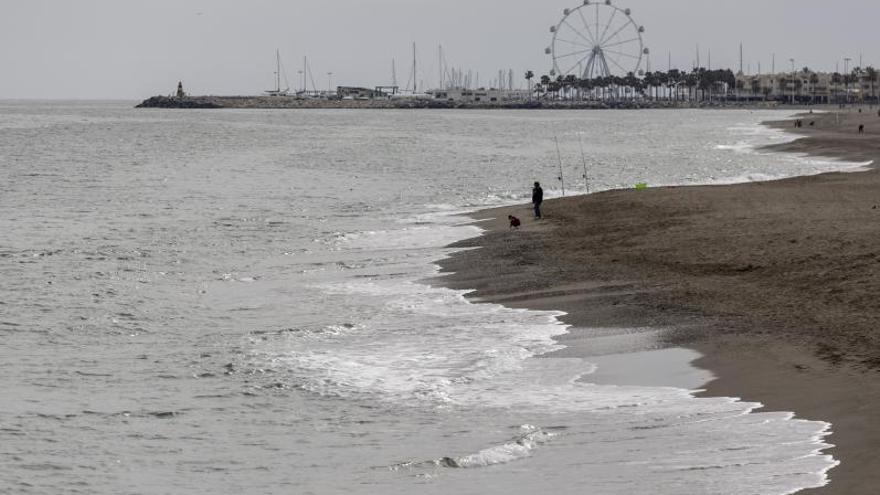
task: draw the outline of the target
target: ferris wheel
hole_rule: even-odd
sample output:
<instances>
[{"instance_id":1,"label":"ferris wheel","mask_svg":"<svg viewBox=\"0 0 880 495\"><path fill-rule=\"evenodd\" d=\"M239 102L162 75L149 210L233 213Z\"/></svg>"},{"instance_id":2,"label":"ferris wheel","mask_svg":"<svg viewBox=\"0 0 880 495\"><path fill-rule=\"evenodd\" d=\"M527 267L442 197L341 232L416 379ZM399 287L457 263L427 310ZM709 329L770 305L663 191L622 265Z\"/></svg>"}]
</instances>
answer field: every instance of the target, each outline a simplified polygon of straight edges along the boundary
<instances>
[{"instance_id":1,"label":"ferris wheel","mask_svg":"<svg viewBox=\"0 0 880 495\"><path fill-rule=\"evenodd\" d=\"M614 75L626 76L630 72L641 75L642 58L650 53L644 45L642 37L645 28L633 21L630 8L620 8L612 4L612 0L583 0L583 4L571 9L565 9L563 19L549 29L553 35L552 45L545 50L546 54L552 55L553 65L551 76L564 76L573 75L583 79L590 79Z\"/></svg>"}]
</instances>

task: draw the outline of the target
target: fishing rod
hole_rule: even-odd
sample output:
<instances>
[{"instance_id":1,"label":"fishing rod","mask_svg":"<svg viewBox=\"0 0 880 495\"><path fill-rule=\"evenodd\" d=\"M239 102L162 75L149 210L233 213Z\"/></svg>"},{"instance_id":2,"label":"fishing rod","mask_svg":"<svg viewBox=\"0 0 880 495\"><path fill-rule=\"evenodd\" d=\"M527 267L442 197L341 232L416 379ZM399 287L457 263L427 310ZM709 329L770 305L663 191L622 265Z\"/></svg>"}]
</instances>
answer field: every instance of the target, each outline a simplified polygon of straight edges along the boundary
<instances>
[{"instance_id":1,"label":"fishing rod","mask_svg":"<svg viewBox=\"0 0 880 495\"><path fill-rule=\"evenodd\" d=\"M558 136L554 136L557 152L559 164L559 175L558 179L560 180L562 188L562 196L565 197L565 189L563 172L561 154L558 140Z\"/></svg>"},{"instance_id":2,"label":"fishing rod","mask_svg":"<svg viewBox=\"0 0 880 495\"><path fill-rule=\"evenodd\" d=\"M583 176L585 183L586 192L588 195L590 191L588 174L587 171L587 166L584 152L582 142L582 138L581 133L578 133L580 152L581 152L583 168Z\"/></svg>"}]
</instances>

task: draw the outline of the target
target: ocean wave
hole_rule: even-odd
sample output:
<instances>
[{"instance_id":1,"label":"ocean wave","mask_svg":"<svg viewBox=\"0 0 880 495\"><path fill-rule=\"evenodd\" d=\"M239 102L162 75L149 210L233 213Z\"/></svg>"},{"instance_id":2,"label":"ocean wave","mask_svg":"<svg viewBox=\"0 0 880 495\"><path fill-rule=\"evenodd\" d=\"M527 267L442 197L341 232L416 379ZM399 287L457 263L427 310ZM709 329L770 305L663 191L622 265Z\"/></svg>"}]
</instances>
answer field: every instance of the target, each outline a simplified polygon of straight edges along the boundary
<instances>
[{"instance_id":1,"label":"ocean wave","mask_svg":"<svg viewBox=\"0 0 880 495\"><path fill-rule=\"evenodd\" d=\"M413 470L436 467L440 468L463 469L470 469L481 468L518 461L531 456L537 448L549 442L559 434L546 431L542 428L527 424L519 427L520 434L506 442L486 448L474 453L458 456L445 456L434 460L417 462L411 461L396 464L386 468L392 471Z\"/></svg>"}]
</instances>

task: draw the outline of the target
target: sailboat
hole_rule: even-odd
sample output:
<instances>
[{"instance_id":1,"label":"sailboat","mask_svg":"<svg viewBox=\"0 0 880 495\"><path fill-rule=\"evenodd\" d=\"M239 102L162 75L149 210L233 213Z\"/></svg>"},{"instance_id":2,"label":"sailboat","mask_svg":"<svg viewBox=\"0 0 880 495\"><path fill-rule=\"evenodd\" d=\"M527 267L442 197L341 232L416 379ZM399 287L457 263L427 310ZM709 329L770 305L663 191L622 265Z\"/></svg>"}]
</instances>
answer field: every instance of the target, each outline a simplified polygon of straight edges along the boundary
<instances>
[{"instance_id":1,"label":"sailboat","mask_svg":"<svg viewBox=\"0 0 880 495\"><path fill-rule=\"evenodd\" d=\"M270 96L287 96L289 91L289 87L281 89L280 85L281 75L281 71L280 52L276 48L276 69L275 73L276 79L276 85L275 89L271 90L266 90L265 93ZM285 74L285 82L287 85L287 79Z\"/></svg>"}]
</instances>

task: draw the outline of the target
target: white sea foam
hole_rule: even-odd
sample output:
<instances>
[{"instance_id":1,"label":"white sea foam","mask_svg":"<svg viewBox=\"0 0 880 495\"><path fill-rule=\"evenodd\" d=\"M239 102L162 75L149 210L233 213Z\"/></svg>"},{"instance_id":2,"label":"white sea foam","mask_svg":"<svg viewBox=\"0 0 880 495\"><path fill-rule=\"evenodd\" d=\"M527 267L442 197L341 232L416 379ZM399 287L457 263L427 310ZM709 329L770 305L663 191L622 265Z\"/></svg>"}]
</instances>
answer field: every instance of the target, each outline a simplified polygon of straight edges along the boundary
<instances>
[{"instance_id":1,"label":"white sea foam","mask_svg":"<svg viewBox=\"0 0 880 495\"><path fill-rule=\"evenodd\" d=\"M475 227L435 224L430 226L415 224L398 230L391 230L355 232L340 234L333 240L333 248L337 250L360 250L371 251L409 249L435 249L439 246L445 246L468 236L462 237L462 233L468 233L472 236L477 234L481 231Z\"/></svg>"},{"instance_id":2,"label":"white sea foam","mask_svg":"<svg viewBox=\"0 0 880 495\"><path fill-rule=\"evenodd\" d=\"M724 476L768 476L783 463L793 474L777 486L818 486L826 482L825 473L837 462L823 452L829 424L795 419L791 413L755 413L762 405L729 398L695 398L691 391L669 387L616 386L591 384L588 378L597 366L584 359L535 358L561 347L554 338L568 331L558 320L562 313L512 309L492 304L472 304L464 297L467 292L431 287L411 281L419 277L412 273L412 279L350 278L314 286L319 292L346 300L357 300L374 310L360 314L357 333L345 333L345 345L334 339L323 342L301 339L293 332L259 347L258 353L271 356L271 366L288 374L295 387L324 396L385 402L391 407L434 408L463 411L478 424L497 414L564 419L567 432L600 429L610 438L585 436L585 442L602 441L607 448L632 449L630 436L653 445L665 445L662 461L642 445L643 454L629 454L657 469L656 480L685 471L725 472ZM423 215L397 230L347 236L336 246L353 251L440 249L444 244L473 234L474 229L462 227L463 220L445 215ZM415 470L435 480L438 474L426 472L436 468L472 468L504 464L532 457L538 447L555 436L537 427L514 439L468 453L447 452L435 462L407 461L393 468Z\"/></svg>"},{"instance_id":3,"label":"white sea foam","mask_svg":"<svg viewBox=\"0 0 880 495\"><path fill-rule=\"evenodd\" d=\"M783 162L798 163L798 168L781 168L778 173L768 173L764 170L745 173L726 177L712 178L708 183L717 184L732 184L776 180L794 176L803 176L816 175L829 172L852 172L865 171L873 162L856 162L832 159L825 159L798 153L784 153L765 151L760 148L772 144L782 144L794 141L802 136L780 129L759 124L737 126L730 128L731 134L743 138L732 144L719 144L715 146L716 150L745 155L759 155L768 156L777 161Z\"/></svg>"},{"instance_id":4,"label":"white sea foam","mask_svg":"<svg viewBox=\"0 0 880 495\"><path fill-rule=\"evenodd\" d=\"M357 327L341 327L318 334L286 333L278 339L253 343L257 355L266 357L270 366L294 387L321 396L386 403L388 407L463 411L475 424L486 424L496 415L566 419L566 435L598 428L608 437L586 435L584 440L624 449L657 471L656 480L690 471L713 471L717 479L750 476L765 480L772 478L781 494L790 486L818 486L827 482L825 473L837 462L824 453L828 423L798 420L790 413L755 413L762 405L729 398L695 398L691 391L668 387L613 386L588 383L597 366L584 359L535 358L561 347L554 338L568 331L557 319L560 313L518 310L490 304L471 305L464 292L426 286L413 281L435 273L424 264L449 244L482 232L457 215L463 210L446 202L411 217L390 219L395 228L339 233L325 241L336 253L368 259L381 255L389 265L410 264L406 278L383 276L372 263L351 264L344 278L317 283L312 289L339 301L358 301ZM533 457L538 447L556 436L538 427L515 438L466 452L446 452L434 461L407 461L394 466L420 471L452 467L488 467ZM760 126L736 127L737 143L718 145L717 151L746 155L762 153L756 147L793 139L790 134ZM766 180L782 177L756 170L726 180L703 176L701 182L726 183ZM479 205L515 204L522 201L519 195L489 193ZM840 163L800 161L800 173L842 167ZM787 465L788 479L777 474L781 462ZM546 197L560 196L561 191L549 189ZM437 479L438 473L421 472L426 478ZM631 453L635 441L641 454ZM665 457L652 453L657 446Z\"/></svg>"},{"instance_id":5,"label":"white sea foam","mask_svg":"<svg viewBox=\"0 0 880 495\"><path fill-rule=\"evenodd\" d=\"M715 149L727 151L732 151L738 153L749 153L755 151L756 145L752 143L742 141L735 144L729 145L717 145Z\"/></svg>"},{"instance_id":6,"label":"white sea foam","mask_svg":"<svg viewBox=\"0 0 880 495\"><path fill-rule=\"evenodd\" d=\"M556 435L531 425L521 425L521 433L517 438L503 444L483 449L476 453L462 456L455 458L446 457L438 461L439 465L446 467L465 468L475 468L484 467L516 461L531 456L534 450L541 445L550 441Z\"/></svg>"}]
</instances>

